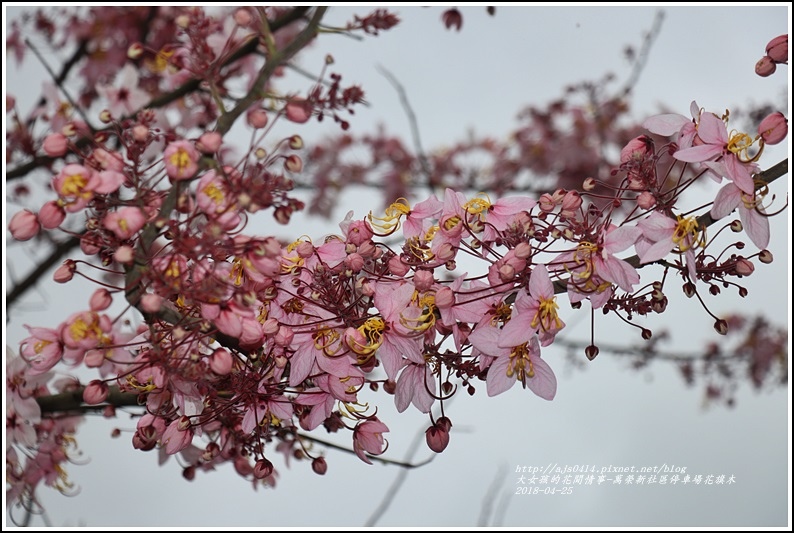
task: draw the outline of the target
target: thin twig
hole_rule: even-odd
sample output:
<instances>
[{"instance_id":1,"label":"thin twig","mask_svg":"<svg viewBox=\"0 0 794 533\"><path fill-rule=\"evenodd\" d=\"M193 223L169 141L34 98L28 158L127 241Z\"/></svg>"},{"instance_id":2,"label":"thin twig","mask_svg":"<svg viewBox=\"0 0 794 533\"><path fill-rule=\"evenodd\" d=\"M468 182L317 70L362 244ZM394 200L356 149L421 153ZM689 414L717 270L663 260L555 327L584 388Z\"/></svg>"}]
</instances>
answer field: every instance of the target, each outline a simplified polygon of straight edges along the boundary
<instances>
[{"instance_id":1,"label":"thin twig","mask_svg":"<svg viewBox=\"0 0 794 533\"><path fill-rule=\"evenodd\" d=\"M81 107L77 105L75 101L64 86L62 82L51 68L37 48L28 38L25 38L25 44L31 49L55 83L70 104L82 118L92 132L94 129L91 123Z\"/></svg>"},{"instance_id":2,"label":"thin twig","mask_svg":"<svg viewBox=\"0 0 794 533\"><path fill-rule=\"evenodd\" d=\"M504 481L508 472L508 466L502 463L499 467L490 485L486 491L483 497L480 514L477 525L479 527L487 526L493 513L494 509L493 507L494 499L493 495L498 492L498 488Z\"/></svg>"},{"instance_id":3,"label":"thin twig","mask_svg":"<svg viewBox=\"0 0 794 533\"><path fill-rule=\"evenodd\" d=\"M646 36L641 49L634 63L632 71L621 92L619 97L624 97L629 94L638 81L641 73L647 63L651 48L654 42L658 36L661 30L665 15L664 10L660 9L656 12L651 29Z\"/></svg>"},{"instance_id":4,"label":"thin twig","mask_svg":"<svg viewBox=\"0 0 794 533\"><path fill-rule=\"evenodd\" d=\"M393 74L384 67L379 65L377 69L392 85L398 93L403 108L408 118L411 130L411 134L419 162L426 179L428 187L431 193L435 193L432 181L432 171L429 164L429 161L423 149L420 137L420 133L416 116L408 100L406 92L404 88Z\"/></svg>"},{"instance_id":5,"label":"thin twig","mask_svg":"<svg viewBox=\"0 0 794 533\"><path fill-rule=\"evenodd\" d=\"M399 461L369 454L367 454L367 457L372 460L378 462L403 467L405 471L423 466L427 464L433 460L433 456L424 461L417 463L412 463L405 461ZM299 433L298 436L303 439L344 452L355 454L355 451L343 446L320 439L305 434Z\"/></svg>"}]
</instances>

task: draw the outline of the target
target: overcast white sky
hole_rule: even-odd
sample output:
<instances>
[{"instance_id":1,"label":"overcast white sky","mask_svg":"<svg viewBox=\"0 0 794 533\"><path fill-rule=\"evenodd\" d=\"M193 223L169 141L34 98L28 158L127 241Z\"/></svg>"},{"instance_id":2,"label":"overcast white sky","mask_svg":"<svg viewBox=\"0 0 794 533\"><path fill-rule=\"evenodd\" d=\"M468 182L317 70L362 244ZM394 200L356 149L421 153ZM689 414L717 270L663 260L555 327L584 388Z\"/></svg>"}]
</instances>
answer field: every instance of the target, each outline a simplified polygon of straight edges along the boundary
<instances>
[{"instance_id":1,"label":"overcast white sky","mask_svg":"<svg viewBox=\"0 0 794 533\"><path fill-rule=\"evenodd\" d=\"M643 372L631 371L621 358L604 353L582 370L570 369L561 352L549 347L543 357L556 371L559 382L556 400L548 403L517 387L497 397L459 395L447 410L454 424L449 448L428 465L410 472L378 526L477 526L483 507L494 509L487 524L517 527L594 526L784 526L790 523L790 394L785 388L759 395L744 384L735 409L702 408L702 389L686 389L676 370L658 364ZM445 31L439 19L443 8L395 7L403 22L393 30L361 42L333 35L324 35L300 61L303 67L316 72L328 52L336 59L334 70L363 85L372 107L357 113L352 129L367 132L380 122L410 143L409 125L394 90L375 67L385 65L404 85L419 122L426 149L463 139L469 129L499 136L515 126L515 114L524 104L539 104L560 96L565 85L615 72L621 82L630 74L621 52L626 44L637 46L652 23L656 7L498 7L493 18L482 7L466 9L461 33ZM114 420L89 420L77 436L86 464L70 467L70 478L82 488L73 499L45 489L40 490L52 526L188 526L192 527L363 526L400 471L395 467L362 464L355 456L328 451L328 475L314 476L308 463L276 464L281 474L277 489L255 491L228 467L186 483L174 459L158 467L156 454L133 451L130 430L113 440L108 436L114 426L134 430L136 420L122 417ZM693 99L712 112L788 95L789 70L784 65L772 78L760 79L752 70L770 38L789 32L790 8L781 4L769 7L665 7L666 19L634 95L633 108L638 119L656 113L661 103L686 115ZM689 474L735 475L733 486L574 486L572 495L516 495L518 466L556 465L684 466ZM713 301L716 312L763 312L790 327L790 215L773 218L773 265L761 265L745 282L751 294L742 302L736 296ZM54 327L75 301L86 301L88 286L44 284L8 317L4 340L13 347L27 335L22 324ZM709 317L693 302L673 294L667 314L654 319L654 328L669 327L674 337L666 348L690 351L717 337ZM391 427L389 457L401 460L417 432L425 429L427 417L410 410L400 416L383 403L379 416ZM381 203L369 191L350 191L332 223L307 219L289 227L290 236L332 233L349 208L361 216ZM34 74L17 75L8 61L5 88L22 102L40 89ZM601 319L596 334L603 341L636 343L634 334ZM6 275L22 276L27 264L24 257L6 255ZM327 21L341 23L365 8L332 8ZM767 167L788 156L790 141L761 161ZM564 331L569 339L586 339L589 330L583 325ZM781 199L788 194L789 176L770 188ZM415 460L433 455L422 444ZM263 226L263 234L278 230Z\"/></svg>"}]
</instances>

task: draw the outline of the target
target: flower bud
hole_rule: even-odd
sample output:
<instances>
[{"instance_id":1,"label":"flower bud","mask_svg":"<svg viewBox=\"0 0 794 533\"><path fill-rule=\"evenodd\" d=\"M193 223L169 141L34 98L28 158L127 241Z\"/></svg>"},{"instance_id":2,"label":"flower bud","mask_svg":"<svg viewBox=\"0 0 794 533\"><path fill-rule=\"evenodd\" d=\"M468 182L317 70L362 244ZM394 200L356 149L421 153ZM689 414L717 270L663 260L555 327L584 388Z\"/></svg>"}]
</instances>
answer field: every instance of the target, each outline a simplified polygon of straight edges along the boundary
<instances>
[{"instance_id":1,"label":"flower bud","mask_svg":"<svg viewBox=\"0 0 794 533\"><path fill-rule=\"evenodd\" d=\"M202 153L209 154L217 152L222 143L222 136L216 132L206 132L200 136L196 144L196 148L200 150Z\"/></svg>"},{"instance_id":2,"label":"flower bud","mask_svg":"<svg viewBox=\"0 0 794 533\"><path fill-rule=\"evenodd\" d=\"M758 127L758 133L766 144L774 145L780 142L786 137L788 129L787 120L783 114L779 112L776 112L769 115L761 121Z\"/></svg>"},{"instance_id":3,"label":"flower bud","mask_svg":"<svg viewBox=\"0 0 794 533\"><path fill-rule=\"evenodd\" d=\"M11 219L8 226L12 236L15 240L21 241L25 241L30 239L37 235L42 228L35 213L25 209L16 213Z\"/></svg>"},{"instance_id":4,"label":"flower bud","mask_svg":"<svg viewBox=\"0 0 794 533\"><path fill-rule=\"evenodd\" d=\"M783 34L773 39L767 44L766 53L775 63L788 63L788 34Z\"/></svg>"},{"instance_id":5,"label":"flower bud","mask_svg":"<svg viewBox=\"0 0 794 533\"><path fill-rule=\"evenodd\" d=\"M256 479L263 479L268 477L273 474L274 467L272 463L267 459L260 459L254 464L253 474Z\"/></svg>"},{"instance_id":6,"label":"flower bud","mask_svg":"<svg viewBox=\"0 0 794 533\"><path fill-rule=\"evenodd\" d=\"M531 247L527 242L518 243L514 249L514 253L516 258L525 260L530 256L531 252Z\"/></svg>"},{"instance_id":7,"label":"flower bud","mask_svg":"<svg viewBox=\"0 0 794 533\"><path fill-rule=\"evenodd\" d=\"M549 193L545 193L540 196L538 201L538 205L540 210L547 213L553 211L556 206L556 203L553 198Z\"/></svg>"},{"instance_id":8,"label":"flower bud","mask_svg":"<svg viewBox=\"0 0 794 533\"><path fill-rule=\"evenodd\" d=\"M739 220L735 220L731 222L730 227L731 231L738 233L742 231L743 229L743 225L741 221Z\"/></svg>"},{"instance_id":9,"label":"flower bud","mask_svg":"<svg viewBox=\"0 0 794 533\"><path fill-rule=\"evenodd\" d=\"M728 332L728 324L725 320L719 319L715 322L714 326L715 330L721 335L726 335Z\"/></svg>"},{"instance_id":10,"label":"flower bud","mask_svg":"<svg viewBox=\"0 0 794 533\"><path fill-rule=\"evenodd\" d=\"M291 121L297 123L305 123L311 118L312 104L303 98L294 98L289 102L288 102L285 108L286 118Z\"/></svg>"},{"instance_id":11,"label":"flower bud","mask_svg":"<svg viewBox=\"0 0 794 533\"><path fill-rule=\"evenodd\" d=\"M413 280L415 285L417 289L421 291L425 291L429 290L432 286L434 282L433 272L426 270L418 270L415 274Z\"/></svg>"},{"instance_id":12,"label":"flower bud","mask_svg":"<svg viewBox=\"0 0 794 533\"><path fill-rule=\"evenodd\" d=\"M683 289L684 294L689 298L693 297L696 293L696 289L694 284L690 282L688 282L684 284Z\"/></svg>"},{"instance_id":13,"label":"flower bud","mask_svg":"<svg viewBox=\"0 0 794 533\"><path fill-rule=\"evenodd\" d=\"M72 259L67 259L55 272L53 276L54 281L58 283L65 283L71 280L76 270L76 264Z\"/></svg>"},{"instance_id":14,"label":"flower bud","mask_svg":"<svg viewBox=\"0 0 794 533\"><path fill-rule=\"evenodd\" d=\"M291 149L296 150L303 148L304 144L301 136L297 135L294 135L289 138L288 144Z\"/></svg>"},{"instance_id":15,"label":"flower bud","mask_svg":"<svg viewBox=\"0 0 794 533\"><path fill-rule=\"evenodd\" d=\"M767 250L763 250L759 253L758 257L760 261L765 264L769 264L773 262L773 255Z\"/></svg>"},{"instance_id":16,"label":"flower bud","mask_svg":"<svg viewBox=\"0 0 794 533\"><path fill-rule=\"evenodd\" d=\"M595 359L599 353L600 351L598 347L594 345L590 345L585 348L585 354L587 358L591 361Z\"/></svg>"},{"instance_id":17,"label":"flower bud","mask_svg":"<svg viewBox=\"0 0 794 533\"><path fill-rule=\"evenodd\" d=\"M268 122L268 118L267 111L262 108L252 108L247 111L246 116L246 120L249 125L256 129L260 129L265 127Z\"/></svg>"},{"instance_id":18,"label":"flower bud","mask_svg":"<svg viewBox=\"0 0 794 533\"><path fill-rule=\"evenodd\" d=\"M162 297L156 294L149 293L142 296L140 302L141 308L144 312L151 313L157 313L161 310L163 301Z\"/></svg>"},{"instance_id":19,"label":"flower bud","mask_svg":"<svg viewBox=\"0 0 794 533\"><path fill-rule=\"evenodd\" d=\"M144 52L144 47L141 42L136 42L131 44L128 48L127 53L127 58L135 60L142 56Z\"/></svg>"},{"instance_id":20,"label":"flower bud","mask_svg":"<svg viewBox=\"0 0 794 533\"><path fill-rule=\"evenodd\" d=\"M285 159L284 166L285 169L291 172L295 172L296 173L301 171L303 167L303 163L301 158L299 156L292 154Z\"/></svg>"},{"instance_id":21,"label":"flower bud","mask_svg":"<svg viewBox=\"0 0 794 533\"><path fill-rule=\"evenodd\" d=\"M584 191L591 191L595 189L597 184L596 180L591 177L589 177L584 180L582 187Z\"/></svg>"},{"instance_id":22,"label":"flower bud","mask_svg":"<svg viewBox=\"0 0 794 533\"><path fill-rule=\"evenodd\" d=\"M638 195L637 199L637 203L639 207L645 210L649 210L653 208L656 204L656 199L653 194L647 191L644 191Z\"/></svg>"},{"instance_id":23,"label":"flower bud","mask_svg":"<svg viewBox=\"0 0 794 533\"><path fill-rule=\"evenodd\" d=\"M107 309L111 305L112 301L112 297L110 293L107 289L103 288L98 288L92 295L90 299L90 309L93 311L102 311Z\"/></svg>"},{"instance_id":24,"label":"flower bud","mask_svg":"<svg viewBox=\"0 0 794 533\"><path fill-rule=\"evenodd\" d=\"M108 384L100 380L92 380L85 388L83 392L83 400L90 405L96 405L105 401L109 394L109 389Z\"/></svg>"},{"instance_id":25,"label":"flower bud","mask_svg":"<svg viewBox=\"0 0 794 533\"><path fill-rule=\"evenodd\" d=\"M217 348L210 357L210 368L215 374L222 375L227 375L231 372L233 364L233 358L229 351L223 348Z\"/></svg>"},{"instance_id":26,"label":"flower bud","mask_svg":"<svg viewBox=\"0 0 794 533\"><path fill-rule=\"evenodd\" d=\"M756 74L762 77L768 77L776 71L776 65L773 61L769 56L764 56L757 62L755 66L755 70Z\"/></svg>"},{"instance_id":27,"label":"flower bud","mask_svg":"<svg viewBox=\"0 0 794 533\"><path fill-rule=\"evenodd\" d=\"M438 423L437 423L426 430L426 441L429 448L436 453L442 453L449 443L449 430Z\"/></svg>"},{"instance_id":28,"label":"flower bud","mask_svg":"<svg viewBox=\"0 0 794 533\"><path fill-rule=\"evenodd\" d=\"M68 139L61 133L54 133L47 136L44 140L42 147L46 154L51 157L58 157L62 156L66 153L68 145Z\"/></svg>"},{"instance_id":29,"label":"flower bud","mask_svg":"<svg viewBox=\"0 0 794 533\"><path fill-rule=\"evenodd\" d=\"M149 133L149 128L143 124L137 124L131 129L133 139L137 142L143 143L148 139Z\"/></svg>"},{"instance_id":30,"label":"flower bud","mask_svg":"<svg viewBox=\"0 0 794 533\"><path fill-rule=\"evenodd\" d=\"M243 27L247 27L251 22L252 18L251 14L249 10L245 8L239 8L234 12L233 19L237 25Z\"/></svg>"},{"instance_id":31,"label":"flower bud","mask_svg":"<svg viewBox=\"0 0 794 533\"><path fill-rule=\"evenodd\" d=\"M754 266L751 261L745 258L741 257L736 261L735 269L736 267L736 274L743 276L748 276L754 272Z\"/></svg>"},{"instance_id":32,"label":"flower bud","mask_svg":"<svg viewBox=\"0 0 794 533\"><path fill-rule=\"evenodd\" d=\"M398 277L402 277L409 271L409 267L402 261L400 257L395 255L389 260L388 265L389 271L394 275Z\"/></svg>"},{"instance_id":33,"label":"flower bud","mask_svg":"<svg viewBox=\"0 0 794 533\"><path fill-rule=\"evenodd\" d=\"M446 10L442 14L442 21L447 29L454 29L459 32L463 23L463 18L461 12L456 8L451 8Z\"/></svg>"},{"instance_id":34,"label":"flower bud","mask_svg":"<svg viewBox=\"0 0 794 533\"><path fill-rule=\"evenodd\" d=\"M316 474L321 475L325 475L327 471L327 463L324 457L316 457L312 462L312 469Z\"/></svg>"}]
</instances>

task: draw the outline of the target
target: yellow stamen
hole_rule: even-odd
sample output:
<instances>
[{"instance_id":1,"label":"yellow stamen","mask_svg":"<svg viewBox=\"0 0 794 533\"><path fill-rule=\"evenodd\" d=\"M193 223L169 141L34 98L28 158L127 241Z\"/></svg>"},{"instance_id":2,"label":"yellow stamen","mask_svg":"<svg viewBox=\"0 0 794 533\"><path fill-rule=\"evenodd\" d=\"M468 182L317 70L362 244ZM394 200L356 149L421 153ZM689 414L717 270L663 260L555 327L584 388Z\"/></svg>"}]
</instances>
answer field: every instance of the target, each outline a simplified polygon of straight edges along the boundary
<instances>
[{"instance_id":1,"label":"yellow stamen","mask_svg":"<svg viewBox=\"0 0 794 533\"><path fill-rule=\"evenodd\" d=\"M529 356L528 342L514 347L509 356L509 362L506 370L506 374L509 378L515 376L516 380L525 383L525 379L535 377L534 366Z\"/></svg>"},{"instance_id":2,"label":"yellow stamen","mask_svg":"<svg viewBox=\"0 0 794 533\"><path fill-rule=\"evenodd\" d=\"M559 329L562 327L562 323L558 316L557 310L559 307L556 303L556 297L547 298L542 298L540 299L538 311L531 321L530 326L534 328L540 327L543 331L548 331L554 329Z\"/></svg>"},{"instance_id":3,"label":"yellow stamen","mask_svg":"<svg viewBox=\"0 0 794 533\"><path fill-rule=\"evenodd\" d=\"M405 198L400 198L385 209L385 217L374 217L371 211L368 216L371 225L384 232L389 233L395 230L399 227L401 216L410 214L410 206Z\"/></svg>"},{"instance_id":4,"label":"yellow stamen","mask_svg":"<svg viewBox=\"0 0 794 533\"><path fill-rule=\"evenodd\" d=\"M477 197L472 199L465 203L463 206L467 213L474 215L479 215L488 210L492 205L487 194L483 193L478 193L485 198Z\"/></svg>"},{"instance_id":5,"label":"yellow stamen","mask_svg":"<svg viewBox=\"0 0 794 533\"><path fill-rule=\"evenodd\" d=\"M678 215L678 222L673 234L672 239L682 253L692 248L704 247L706 242L705 228L701 229L696 218L692 217L685 218Z\"/></svg>"}]
</instances>

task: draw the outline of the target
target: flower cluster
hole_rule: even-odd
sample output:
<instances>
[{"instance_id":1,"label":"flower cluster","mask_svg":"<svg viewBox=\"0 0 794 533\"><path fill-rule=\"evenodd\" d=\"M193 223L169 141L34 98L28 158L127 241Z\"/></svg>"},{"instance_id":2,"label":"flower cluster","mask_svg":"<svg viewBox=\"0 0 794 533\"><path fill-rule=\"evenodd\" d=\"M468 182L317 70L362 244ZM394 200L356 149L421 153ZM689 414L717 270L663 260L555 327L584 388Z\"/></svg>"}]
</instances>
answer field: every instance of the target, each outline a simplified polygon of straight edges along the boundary
<instances>
[{"instance_id":1,"label":"flower cluster","mask_svg":"<svg viewBox=\"0 0 794 533\"><path fill-rule=\"evenodd\" d=\"M341 90L339 75L304 99L280 95L268 84L277 71L269 61L312 39L323 10L307 21L303 12L263 9L257 13L271 22L258 39L245 39L254 26L250 10L235 10L232 24L222 25L195 8L174 8L180 39L171 43L161 33L129 48L129 60L144 66L146 80L128 75L125 88L103 87L105 129L96 132L73 117L40 148L56 162L50 183L55 199L13 215L8 227L14 239L29 240L58 227L78 237L85 260L70 260L55 273L60 283L80 275L101 284L85 306L53 328L33 327L7 366L9 450L7 465L11 500L31 500L40 481L66 491L71 487L61 465L68 460L77 418L47 418L38 399L58 391L81 395L79 406L145 405L131 442L136 449L182 455L186 478L229 461L243 478L274 485L277 473L271 460L275 453L311 459L314 472L325 473L325 459L309 446L308 433L323 427L327 432L349 431L353 453L366 462L386 451L389 427L369 398L384 391L400 413L412 407L429 416L428 446L437 453L447 447L452 425L444 404L462 389L473 395L481 385L493 397L519 384L546 401L558 393L554 365L545 350L566 326L565 313L589 301L592 308L617 315L632 326L635 317L665 312L672 278L679 276L688 295L719 291L754 271L754 261L771 262L764 184L759 181L761 147L786 137L785 118L776 113L760 124L757 138L727 130L727 118L692 107L692 119L672 114L648 120L649 132L676 140L658 148L649 136L636 137L621 150L621 164L607 180L580 176L581 191L560 188L537 197L466 195L451 188L413 204L404 198L356 219L351 212L339 225L339 233L288 241L253 233L251 221L263 211L284 225L304 204L293 195L293 176L303 172L302 139L296 132L265 149L263 141L274 122L286 119L291 127L362 102L360 89ZM681 193L695 180L729 181L714 197L710 216L721 219L737 209L742 222L725 226L745 234L760 251L740 256L706 238L706 224L677 207ZM178 127L154 108L135 109L164 96L162 90L209 82L206 88L180 101L195 112ZM246 154L234 154L225 143L225 122L238 113L255 132ZM97 369L97 378L86 383L48 384L57 364ZM380 10L348 27L374 34L398 23L396 17ZM265 62L225 63L261 41L268 47ZM246 97L229 99L227 83L233 75L253 85ZM662 266L659 278L642 283L639 269L654 262ZM86 61L92 79L109 81L100 61ZM662 177L688 165L698 165L696 174L682 171L675 187ZM402 149L394 143L381 147L386 159ZM125 312L111 313L113 299L124 300ZM728 323L714 316L716 329L724 334ZM35 450L23 460L14 448ZM586 354L592 359L598 351L594 341ZM647 340L652 331L636 325ZM446 26L461 24L447 15ZM18 143L11 155L25 153ZM665 169L671 153L676 162Z\"/></svg>"}]
</instances>

